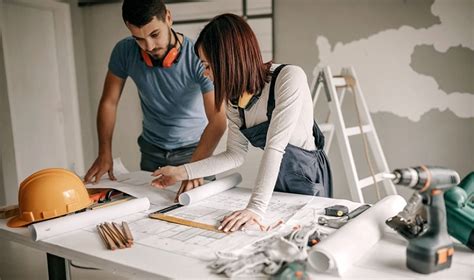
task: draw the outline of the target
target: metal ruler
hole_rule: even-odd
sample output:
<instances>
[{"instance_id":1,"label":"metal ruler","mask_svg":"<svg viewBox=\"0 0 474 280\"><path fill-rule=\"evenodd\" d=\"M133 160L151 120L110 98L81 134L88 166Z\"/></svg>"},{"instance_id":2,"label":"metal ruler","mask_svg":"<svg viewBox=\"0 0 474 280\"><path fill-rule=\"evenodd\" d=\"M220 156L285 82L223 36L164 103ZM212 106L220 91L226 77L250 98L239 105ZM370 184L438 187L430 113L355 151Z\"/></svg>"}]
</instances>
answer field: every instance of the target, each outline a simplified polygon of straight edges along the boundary
<instances>
[{"instance_id":1,"label":"metal ruler","mask_svg":"<svg viewBox=\"0 0 474 280\"><path fill-rule=\"evenodd\" d=\"M152 213L148 216L151 218L173 223L187 226L215 232L224 233L223 231L217 229L216 226L202 223L189 220L160 213Z\"/></svg>"}]
</instances>

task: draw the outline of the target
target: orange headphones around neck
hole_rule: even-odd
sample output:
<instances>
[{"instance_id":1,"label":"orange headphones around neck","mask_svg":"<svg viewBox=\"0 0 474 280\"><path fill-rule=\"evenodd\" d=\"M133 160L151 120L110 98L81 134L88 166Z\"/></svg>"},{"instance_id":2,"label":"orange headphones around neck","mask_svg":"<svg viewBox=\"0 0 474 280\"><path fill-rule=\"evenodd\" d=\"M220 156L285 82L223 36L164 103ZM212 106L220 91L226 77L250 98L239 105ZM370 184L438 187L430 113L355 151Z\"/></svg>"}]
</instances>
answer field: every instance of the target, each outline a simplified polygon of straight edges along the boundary
<instances>
[{"instance_id":1,"label":"orange headphones around neck","mask_svg":"<svg viewBox=\"0 0 474 280\"><path fill-rule=\"evenodd\" d=\"M172 28L171 31L176 40L176 41L173 47L171 44L171 35L170 37L170 41L168 47L168 49L163 59L158 59L154 58L144 50L140 48L140 51L141 57L145 64L149 67L159 67L168 68L172 67L172 65L178 61L180 53L177 47L178 43L182 48L182 45L176 33Z\"/></svg>"}]
</instances>

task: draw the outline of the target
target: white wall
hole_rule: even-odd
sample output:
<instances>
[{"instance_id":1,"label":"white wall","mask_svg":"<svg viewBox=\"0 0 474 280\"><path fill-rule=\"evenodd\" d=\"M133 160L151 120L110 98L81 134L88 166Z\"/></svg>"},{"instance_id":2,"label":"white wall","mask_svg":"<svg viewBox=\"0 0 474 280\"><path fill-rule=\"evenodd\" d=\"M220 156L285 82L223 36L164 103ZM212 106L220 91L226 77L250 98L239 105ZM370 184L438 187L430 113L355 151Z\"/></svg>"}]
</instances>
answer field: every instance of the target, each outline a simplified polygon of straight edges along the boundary
<instances>
[{"instance_id":1,"label":"white wall","mask_svg":"<svg viewBox=\"0 0 474 280\"><path fill-rule=\"evenodd\" d=\"M354 66L390 168L414 166L425 164L444 166L457 170L462 177L474 170L474 66L474 0L449 1L441 0L408 1L398 0L340 0L336 1L316 0L275 0L275 57L281 63L294 63L304 68L310 82L320 66L327 65L337 69L343 66ZM338 146L335 142L329 154L335 182L335 196L350 198ZM359 177L369 176L361 141L351 141L352 148L356 155ZM356 122L352 100L347 100L344 111L348 113L346 120L353 126ZM318 120L322 122L325 118L324 108L316 108ZM375 190L370 186L364 193L373 201ZM412 191L398 187L398 191L408 196Z\"/></svg>"},{"instance_id":2,"label":"white wall","mask_svg":"<svg viewBox=\"0 0 474 280\"><path fill-rule=\"evenodd\" d=\"M1 17L2 26L1 73L2 86L0 100L2 112L1 123L2 187L1 198L2 202L12 203L16 201L18 184L31 173L39 169L49 167L65 167L80 173L84 172L84 166L76 87L76 76L74 64L74 53L72 45L70 12L68 5L49 0L41 1L14 1L2 2Z\"/></svg>"},{"instance_id":3,"label":"white wall","mask_svg":"<svg viewBox=\"0 0 474 280\"><path fill-rule=\"evenodd\" d=\"M6 77L2 39L1 26L0 27L0 132L2 133L2 137L0 137L0 159L7 158L15 158L13 149L5 149L9 146L12 147L13 145L12 129L11 124L10 109L8 105L8 94L7 90ZM0 205L3 205L7 203L7 193L6 186L16 185L16 180L17 176L14 161L9 165L2 165L3 160L0 160ZM0 25L3 23L0 17ZM1 8L1 1L0 6Z\"/></svg>"},{"instance_id":4,"label":"white wall","mask_svg":"<svg viewBox=\"0 0 474 280\"><path fill-rule=\"evenodd\" d=\"M70 7L72 24L74 51L74 56L76 72L77 82L78 101L79 105L83 148L84 152L84 161L87 169L89 163L95 159L95 155L94 143L96 142L94 133L96 125L95 124L95 117L97 108L93 107L90 97L88 71L87 59L84 36L85 32L82 14L82 9L76 4L77 0L60 0L60 2L70 3Z\"/></svg>"},{"instance_id":5,"label":"white wall","mask_svg":"<svg viewBox=\"0 0 474 280\"><path fill-rule=\"evenodd\" d=\"M109 4L86 7L81 8L84 32L85 53L86 57L88 86L91 111L94 120L96 115L98 106L102 92L104 80L111 51L117 42L123 38L129 36L129 32L123 22L121 15L121 3ZM112 147L114 157L121 157L126 167L130 170L138 170L139 166L140 156L136 140L141 132L141 126L142 116L136 87L131 79L127 79L125 87L120 100L118 111L117 120L114 132ZM94 121L93 125L93 140L94 146L92 160L85 165L90 166L97 155L98 149L96 126Z\"/></svg>"}]
</instances>

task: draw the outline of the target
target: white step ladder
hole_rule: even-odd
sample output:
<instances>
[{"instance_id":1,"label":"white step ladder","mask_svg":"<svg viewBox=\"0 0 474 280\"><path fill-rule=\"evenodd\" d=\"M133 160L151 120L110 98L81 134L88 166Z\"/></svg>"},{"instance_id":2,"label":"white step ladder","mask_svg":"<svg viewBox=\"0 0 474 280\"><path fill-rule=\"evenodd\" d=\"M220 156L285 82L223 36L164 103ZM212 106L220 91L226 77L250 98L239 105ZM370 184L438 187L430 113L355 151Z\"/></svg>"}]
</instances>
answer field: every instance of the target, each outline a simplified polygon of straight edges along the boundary
<instances>
[{"instance_id":1,"label":"white step ladder","mask_svg":"<svg viewBox=\"0 0 474 280\"><path fill-rule=\"evenodd\" d=\"M342 69L341 75L335 76L331 73L331 69L327 65L319 74L313 83L313 108L315 108L321 91L324 87L329 107L329 115L326 124L321 124L320 128L326 136L325 152L328 153L335 132L339 145L346 176L352 200L362 203L365 203L362 191L366 186L376 185L378 199L380 199L378 187L378 182L383 182L383 184L386 195L397 194L395 187L391 181L383 178L382 173L390 172L373 123L354 70L352 67ZM357 135L362 135L365 147L366 156L372 176L363 179L359 179L349 138ZM346 128L346 126L341 108L346 92L354 93L356 112L359 118L360 126ZM369 147L376 165L377 172L373 169L368 151Z\"/></svg>"}]
</instances>

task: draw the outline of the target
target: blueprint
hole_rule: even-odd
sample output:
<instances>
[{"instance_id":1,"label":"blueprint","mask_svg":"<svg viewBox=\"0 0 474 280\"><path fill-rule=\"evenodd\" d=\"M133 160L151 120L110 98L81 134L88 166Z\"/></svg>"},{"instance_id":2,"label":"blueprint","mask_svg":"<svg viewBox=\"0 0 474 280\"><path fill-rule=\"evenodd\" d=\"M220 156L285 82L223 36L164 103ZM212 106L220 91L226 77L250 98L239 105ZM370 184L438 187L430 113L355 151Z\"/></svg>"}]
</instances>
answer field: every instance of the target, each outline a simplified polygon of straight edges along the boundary
<instances>
[{"instance_id":1,"label":"blueprint","mask_svg":"<svg viewBox=\"0 0 474 280\"><path fill-rule=\"evenodd\" d=\"M176 193L180 185L178 183L165 189L159 189L151 186L151 182L155 177L151 176L152 172L141 171L129 172L123 164L120 158L113 158L113 166L114 174L117 180L109 180L107 173L103 175L98 184L94 184L92 183L86 184L86 188L91 189L115 189L137 198L148 198L151 204L162 208L174 204Z\"/></svg>"},{"instance_id":2,"label":"blueprint","mask_svg":"<svg viewBox=\"0 0 474 280\"><path fill-rule=\"evenodd\" d=\"M148 218L142 218L129 223L133 234L139 235L135 242L147 246L179 254L206 260L214 258L216 252L234 251L272 234L272 232L262 232L255 227L245 231L240 231L228 234L207 231ZM217 225L223 216L233 211L245 208L251 195L251 190L242 188L234 188L204 200L198 204L182 207L166 214L203 223ZM286 221L310 201L313 197L275 192L270 203L263 223L267 225L274 225L280 220Z\"/></svg>"},{"instance_id":3,"label":"blueprint","mask_svg":"<svg viewBox=\"0 0 474 280\"><path fill-rule=\"evenodd\" d=\"M151 176L152 172L140 171L135 171L137 172L123 173L116 176L117 181L113 181L107 178L102 178L98 184L87 184L86 188L112 188L128 194L137 198L147 197L151 204L162 208L174 204L174 199L180 184L176 184L165 189L161 189L151 186L151 181L155 178Z\"/></svg>"},{"instance_id":4,"label":"blueprint","mask_svg":"<svg viewBox=\"0 0 474 280\"><path fill-rule=\"evenodd\" d=\"M259 227L255 225L248 227L243 231L228 233L213 232L171 223L159 220L148 218L148 214L168 206L172 205L179 185L174 186L164 189L153 188L150 183L153 178L150 172L139 171L135 172L127 172L124 167L122 172L116 176L117 180L112 181L104 177L97 185L87 185L88 188L113 188L137 197L147 197L152 205L149 210L119 218L116 222L127 221L133 234L135 243L187 256L203 259L213 259L216 252L234 252L261 239L271 236L278 228L268 232L262 232ZM227 188L238 184L241 180L240 174L232 174L196 189L194 194L188 200L192 203L165 214L197 222L218 226L223 217L236 210L244 209L247 205L251 195L251 190L244 188ZM262 224L269 226L274 226L287 221L315 197L284 193L274 192ZM90 231L96 231L93 227L84 229ZM222 192L215 194L216 189L221 189Z\"/></svg>"}]
</instances>

